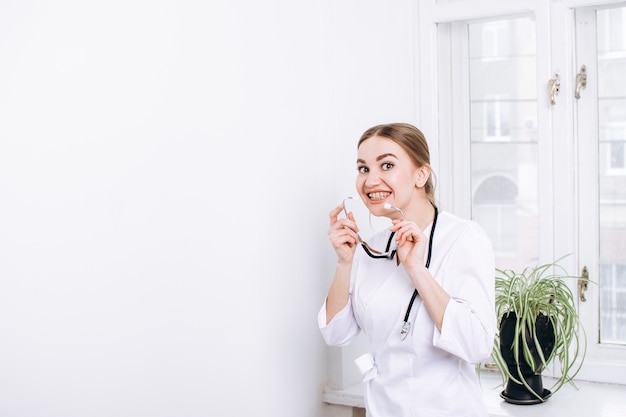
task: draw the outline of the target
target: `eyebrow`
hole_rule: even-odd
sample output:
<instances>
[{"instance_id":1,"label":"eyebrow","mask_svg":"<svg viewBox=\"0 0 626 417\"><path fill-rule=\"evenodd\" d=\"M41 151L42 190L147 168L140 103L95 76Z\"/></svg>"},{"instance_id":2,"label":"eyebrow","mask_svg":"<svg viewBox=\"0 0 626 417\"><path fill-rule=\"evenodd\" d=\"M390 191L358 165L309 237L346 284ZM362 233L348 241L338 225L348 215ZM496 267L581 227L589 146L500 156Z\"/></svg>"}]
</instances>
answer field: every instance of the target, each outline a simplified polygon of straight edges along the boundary
<instances>
[{"instance_id":1,"label":"eyebrow","mask_svg":"<svg viewBox=\"0 0 626 417\"><path fill-rule=\"evenodd\" d=\"M388 157L392 157L396 159L399 159L392 153L387 153L379 155L376 159L376 161L379 161L384 159ZM365 164L365 161L361 159L357 159L357 161L355 162Z\"/></svg>"}]
</instances>

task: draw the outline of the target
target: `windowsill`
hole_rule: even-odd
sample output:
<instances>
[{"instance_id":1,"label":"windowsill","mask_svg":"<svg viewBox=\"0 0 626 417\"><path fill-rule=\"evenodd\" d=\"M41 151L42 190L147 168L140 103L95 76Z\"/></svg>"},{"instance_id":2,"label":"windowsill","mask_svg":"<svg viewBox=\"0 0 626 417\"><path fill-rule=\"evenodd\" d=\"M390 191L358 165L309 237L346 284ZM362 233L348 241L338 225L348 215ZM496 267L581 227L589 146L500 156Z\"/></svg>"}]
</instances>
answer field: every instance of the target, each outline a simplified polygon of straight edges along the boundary
<instances>
[{"instance_id":1,"label":"windowsill","mask_svg":"<svg viewBox=\"0 0 626 417\"><path fill-rule=\"evenodd\" d=\"M502 389L500 377L497 373L483 371L480 378L483 389L483 398L488 409L489 415L493 417L510 416L515 417L536 416L539 411L544 415L576 417L580 416L609 417L626 417L626 385L619 385L580 381L576 382L578 390L567 383L552 397L542 404L532 405L516 405L507 403L499 396ZM323 399L326 403L362 408L364 407L363 386L359 384L342 390L325 388ZM552 378L544 376L544 387L549 389L553 382Z\"/></svg>"}]
</instances>

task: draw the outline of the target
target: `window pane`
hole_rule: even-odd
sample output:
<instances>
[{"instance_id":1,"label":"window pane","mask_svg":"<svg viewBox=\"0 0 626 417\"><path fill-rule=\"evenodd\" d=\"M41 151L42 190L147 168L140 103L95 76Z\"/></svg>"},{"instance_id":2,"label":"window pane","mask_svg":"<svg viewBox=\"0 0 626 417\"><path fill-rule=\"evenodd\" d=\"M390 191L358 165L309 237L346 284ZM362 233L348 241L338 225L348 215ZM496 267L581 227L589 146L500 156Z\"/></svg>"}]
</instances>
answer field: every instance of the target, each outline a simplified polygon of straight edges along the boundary
<instances>
[{"instance_id":1,"label":"window pane","mask_svg":"<svg viewBox=\"0 0 626 417\"><path fill-rule=\"evenodd\" d=\"M600 242L599 251L600 265L600 342L626 344L626 162L624 148L626 141L626 84L624 77L626 70L626 7L597 11L598 89L599 149L599 194Z\"/></svg>"},{"instance_id":2,"label":"window pane","mask_svg":"<svg viewBox=\"0 0 626 417\"><path fill-rule=\"evenodd\" d=\"M496 254L496 265L500 268L517 268L538 262L538 191L537 122L535 22L531 18L511 19L470 24L468 28L469 41L471 158L471 178L473 195L472 217L482 225L492 240Z\"/></svg>"},{"instance_id":3,"label":"window pane","mask_svg":"<svg viewBox=\"0 0 626 417\"><path fill-rule=\"evenodd\" d=\"M517 142L536 142L536 121L537 105L535 99L524 99L516 100L490 95L484 101L476 100L471 103L471 139L473 143L484 141Z\"/></svg>"}]
</instances>

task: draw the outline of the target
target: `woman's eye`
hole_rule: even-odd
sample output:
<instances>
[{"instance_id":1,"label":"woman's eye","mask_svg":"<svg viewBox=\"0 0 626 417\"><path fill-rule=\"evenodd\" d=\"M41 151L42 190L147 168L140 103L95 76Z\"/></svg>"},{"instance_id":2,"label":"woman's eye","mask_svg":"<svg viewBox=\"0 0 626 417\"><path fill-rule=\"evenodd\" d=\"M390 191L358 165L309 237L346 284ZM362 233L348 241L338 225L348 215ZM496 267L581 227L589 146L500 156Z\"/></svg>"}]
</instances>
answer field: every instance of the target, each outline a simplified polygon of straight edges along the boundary
<instances>
[{"instance_id":1,"label":"woman's eye","mask_svg":"<svg viewBox=\"0 0 626 417\"><path fill-rule=\"evenodd\" d=\"M357 169L359 173L363 174L369 172L369 169L365 166L358 166Z\"/></svg>"},{"instance_id":2,"label":"woman's eye","mask_svg":"<svg viewBox=\"0 0 626 417\"><path fill-rule=\"evenodd\" d=\"M394 166L392 163L387 162L382 164L382 170L386 171L390 169Z\"/></svg>"}]
</instances>

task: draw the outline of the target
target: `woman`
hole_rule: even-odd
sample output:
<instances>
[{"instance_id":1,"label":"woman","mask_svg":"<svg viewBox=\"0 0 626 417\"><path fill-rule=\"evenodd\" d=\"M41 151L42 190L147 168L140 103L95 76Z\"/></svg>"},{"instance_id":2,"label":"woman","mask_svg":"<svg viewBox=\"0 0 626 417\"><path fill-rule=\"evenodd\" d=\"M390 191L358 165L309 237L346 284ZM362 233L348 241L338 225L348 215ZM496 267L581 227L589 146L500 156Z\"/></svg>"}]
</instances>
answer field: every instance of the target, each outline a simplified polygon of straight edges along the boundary
<instances>
[{"instance_id":1,"label":"woman","mask_svg":"<svg viewBox=\"0 0 626 417\"><path fill-rule=\"evenodd\" d=\"M353 213L345 213L346 218L340 218L344 204L330 211L329 239L337 254L335 275L318 317L321 332L327 345L346 345L362 330L367 336L371 350L371 363L364 370L366 411L369 417L435 416L487 416L474 364L488 358L492 349L496 325L494 302L494 254L487 236L477 224L437 209L435 203L428 145L421 131L409 124L397 123L375 126L364 132L358 143L356 188L361 199L374 216L385 216L393 220L390 228L361 244Z\"/></svg>"}]
</instances>

